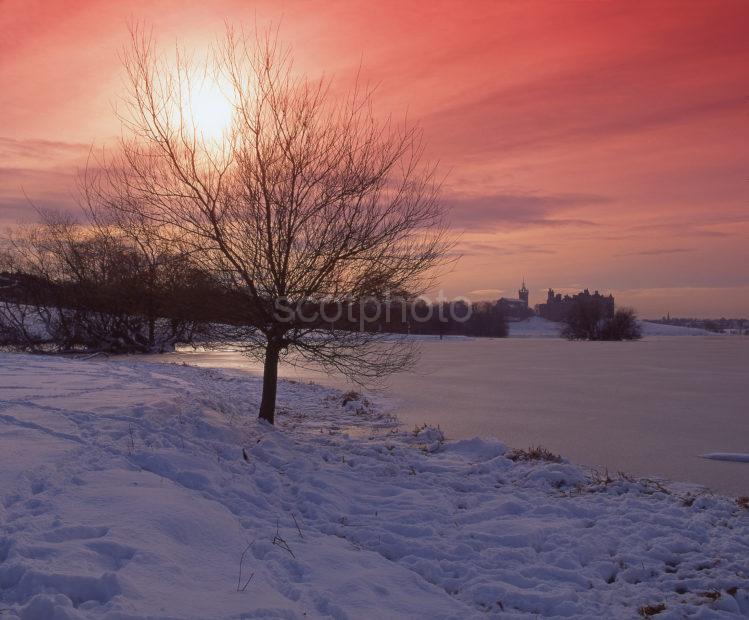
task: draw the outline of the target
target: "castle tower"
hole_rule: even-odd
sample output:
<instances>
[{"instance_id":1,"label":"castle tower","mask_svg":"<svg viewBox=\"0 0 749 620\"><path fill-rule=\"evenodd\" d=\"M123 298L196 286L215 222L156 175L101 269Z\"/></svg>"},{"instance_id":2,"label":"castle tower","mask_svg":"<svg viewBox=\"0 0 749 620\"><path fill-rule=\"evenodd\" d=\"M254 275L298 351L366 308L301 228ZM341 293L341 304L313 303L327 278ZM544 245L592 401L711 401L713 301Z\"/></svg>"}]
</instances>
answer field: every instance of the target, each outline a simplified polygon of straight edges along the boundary
<instances>
[{"instance_id":1,"label":"castle tower","mask_svg":"<svg viewBox=\"0 0 749 620\"><path fill-rule=\"evenodd\" d=\"M518 292L519 299L523 302L526 308L528 307L529 303L529 291L526 287L525 282L523 278L522 286Z\"/></svg>"}]
</instances>

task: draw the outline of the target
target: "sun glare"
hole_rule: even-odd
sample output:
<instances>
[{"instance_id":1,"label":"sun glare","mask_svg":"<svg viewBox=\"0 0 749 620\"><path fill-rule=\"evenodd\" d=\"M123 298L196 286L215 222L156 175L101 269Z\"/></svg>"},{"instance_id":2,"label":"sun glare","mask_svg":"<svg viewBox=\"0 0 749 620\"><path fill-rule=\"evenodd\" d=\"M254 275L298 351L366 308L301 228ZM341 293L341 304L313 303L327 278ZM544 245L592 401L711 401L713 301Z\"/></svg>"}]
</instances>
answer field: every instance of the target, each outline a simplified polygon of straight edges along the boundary
<instances>
[{"instance_id":1,"label":"sun glare","mask_svg":"<svg viewBox=\"0 0 749 620\"><path fill-rule=\"evenodd\" d=\"M234 109L229 96L231 91L228 84L222 84L212 78L207 77L204 79L192 81L187 104L191 120L194 127L206 140L219 140L231 125Z\"/></svg>"}]
</instances>

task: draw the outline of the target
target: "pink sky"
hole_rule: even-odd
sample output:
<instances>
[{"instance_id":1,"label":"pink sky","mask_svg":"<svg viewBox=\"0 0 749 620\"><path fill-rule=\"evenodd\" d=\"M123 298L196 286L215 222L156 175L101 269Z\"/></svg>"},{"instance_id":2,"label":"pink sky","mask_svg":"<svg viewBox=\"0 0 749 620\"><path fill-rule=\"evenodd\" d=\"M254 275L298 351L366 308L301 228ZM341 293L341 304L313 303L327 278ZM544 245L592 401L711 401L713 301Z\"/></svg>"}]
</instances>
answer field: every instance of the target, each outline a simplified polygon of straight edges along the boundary
<instances>
[{"instance_id":1,"label":"pink sky","mask_svg":"<svg viewBox=\"0 0 749 620\"><path fill-rule=\"evenodd\" d=\"M119 132L111 110L121 82L118 54L127 37L127 20L134 18L153 26L164 43L207 44L221 32L225 20L250 24L282 20L281 37L293 46L299 67L315 77L322 72L346 80L363 62L365 78L377 85L381 109L404 113L423 126L430 152L447 175L443 196L456 230L460 231L462 258L443 282L447 294L484 298L513 295L523 275L531 289L531 303L542 301L548 286L563 290L585 287L614 292L618 303L634 306L643 315L749 316L749 3L744 1L604 2L317 2L37 1L3 0L0 15L0 219L4 225L33 216L22 191L40 205L72 208L72 177L93 142L103 144Z\"/></svg>"}]
</instances>

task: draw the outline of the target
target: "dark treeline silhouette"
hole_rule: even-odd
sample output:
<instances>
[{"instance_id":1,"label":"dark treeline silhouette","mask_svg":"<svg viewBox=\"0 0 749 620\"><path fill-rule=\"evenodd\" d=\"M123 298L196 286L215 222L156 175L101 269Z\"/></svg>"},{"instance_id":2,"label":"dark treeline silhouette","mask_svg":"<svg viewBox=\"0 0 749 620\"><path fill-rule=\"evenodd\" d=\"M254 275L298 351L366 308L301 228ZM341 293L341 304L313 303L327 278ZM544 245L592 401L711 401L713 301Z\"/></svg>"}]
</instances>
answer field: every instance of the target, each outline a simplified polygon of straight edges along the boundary
<instances>
[{"instance_id":1,"label":"dark treeline silhouette","mask_svg":"<svg viewBox=\"0 0 749 620\"><path fill-rule=\"evenodd\" d=\"M310 299L294 304L287 300L264 300L262 304L224 284L213 272L205 269L188 253L175 252L163 239L148 235L148 228L120 221L115 225L93 212L83 224L67 215L42 212L40 224L16 228L0 257L0 346L29 351L70 352L150 353L174 350L175 344L235 342L260 325L270 311L281 322L288 316L301 321L309 333L363 333L493 337L507 337L507 322L501 304L489 302L469 303L464 301L433 303L401 293L359 299L346 295L335 301Z\"/></svg>"},{"instance_id":2,"label":"dark treeline silhouette","mask_svg":"<svg viewBox=\"0 0 749 620\"><path fill-rule=\"evenodd\" d=\"M341 311L338 307L326 307L324 312L328 317L338 312L341 316L339 320L327 323L337 329L351 330L360 329L398 334L429 335L447 336L454 335L485 337L505 337L509 334L506 317L500 305L495 302L468 303L464 301L429 303L423 299L411 300L400 299L396 301L372 302L365 304L355 304Z\"/></svg>"},{"instance_id":3,"label":"dark treeline silhouette","mask_svg":"<svg viewBox=\"0 0 749 620\"><path fill-rule=\"evenodd\" d=\"M0 344L25 350L135 352L161 352L172 349L177 342L192 340L201 321L208 317L201 301L209 299L215 287L184 257L161 248L150 252L113 231L82 226L70 217L47 213L42 215L42 224L16 230L9 246L2 254L0 268Z\"/></svg>"},{"instance_id":4,"label":"dark treeline silhouette","mask_svg":"<svg viewBox=\"0 0 749 620\"><path fill-rule=\"evenodd\" d=\"M461 335L483 337L506 337L509 329L500 304L488 302L469 304L463 301L435 303L400 296L387 300L308 301L294 306L268 300L265 308L254 307L252 301L226 287L192 261L190 256L151 247L148 252L119 233L83 226L67 216L43 213L41 224L18 230L0 260L0 346L29 351L140 353L171 351L178 344L233 341L260 322L270 306L282 320L286 313L305 319L307 330L329 332L370 332L421 335Z\"/></svg>"}]
</instances>

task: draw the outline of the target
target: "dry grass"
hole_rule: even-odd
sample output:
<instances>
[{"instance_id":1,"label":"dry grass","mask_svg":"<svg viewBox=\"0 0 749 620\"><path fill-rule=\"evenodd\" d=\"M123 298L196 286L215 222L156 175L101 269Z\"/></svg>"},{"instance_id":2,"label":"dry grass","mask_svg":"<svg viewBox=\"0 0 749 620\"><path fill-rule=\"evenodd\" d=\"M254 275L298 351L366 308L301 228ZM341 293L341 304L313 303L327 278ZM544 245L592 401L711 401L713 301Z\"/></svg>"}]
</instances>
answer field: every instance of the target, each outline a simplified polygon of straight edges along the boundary
<instances>
[{"instance_id":1,"label":"dry grass","mask_svg":"<svg viewBox=\"0 0 749 620\"><path fill-rule=\"evenodd\" d=\"M524 461L542 461L558 463L562 461L562 457L553 453L541 446L530 446L527 450L515 449L507 454L507 458L515 462Z\"/></svg>"},{"instance_id":2,"label":"dry grass","mask_svg":"<svg viewBox=\"0 0 749 620\"><path fill-rule=\"evenodd\" d=\"M638 609L639 615L645 618L651 617L665 611L666 605L662 603L658 603L658 604L643 606Z\"/></svg>"},{"instance_id":3,"label":"dry grass","mask_svg":"<svg viewBox=\"0 0 749 620\"><path fill-rule=\"evenodd\" d=\"M342 395L342 406L346 405L350 402L360 401L363 400L362 396L359 392L355 391L348 391Z\"/></svg>"}]
</instances>

